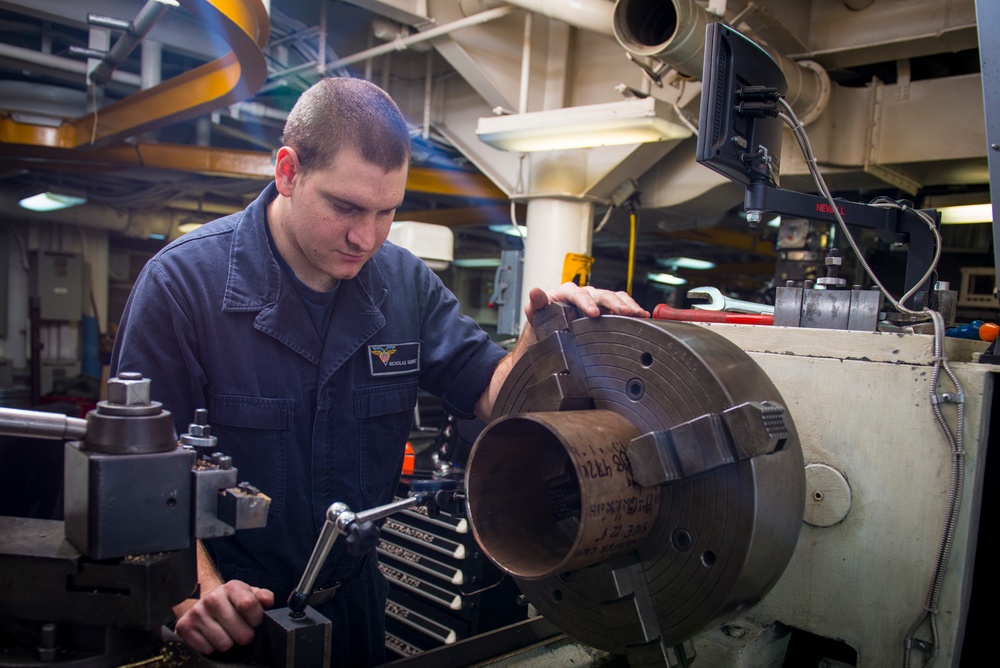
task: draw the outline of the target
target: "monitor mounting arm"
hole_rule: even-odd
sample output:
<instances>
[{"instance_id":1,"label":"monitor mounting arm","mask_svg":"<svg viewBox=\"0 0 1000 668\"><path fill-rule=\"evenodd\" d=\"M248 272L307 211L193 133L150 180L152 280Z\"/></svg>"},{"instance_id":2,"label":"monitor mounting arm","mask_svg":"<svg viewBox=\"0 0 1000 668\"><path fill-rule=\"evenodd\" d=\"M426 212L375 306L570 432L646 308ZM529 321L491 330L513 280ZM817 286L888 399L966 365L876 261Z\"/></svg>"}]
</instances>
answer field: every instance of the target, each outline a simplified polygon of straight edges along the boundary
<instances>
[{"instance_id":1,"label":"monitor mounting arm","mask_svg":"<svg viewBox=\"0 0 1000 668\"><path fill-rule=\"evenodd\" d=\"M838 199L834 199L835 203L842 218L850 225L874 230L881 240L892 245L908 244L904 292L908 292L925 275L933 260L935 242L933 234L926 224L914 215L903 215L902 210L892 207L879 207ZM828 200L821 196L779 189L768 184L764 178L751 180L745 192L744 207L747 213L747 220L753 227L760 221L765 211L781 215L793 216L815 220L836 221L836 216ZM909 308L919 309L927 306L933 279L929 278L905 305ZM939 223L939 212L935 210L924 210L935 219Z\"/></svg>"}]
</instances>

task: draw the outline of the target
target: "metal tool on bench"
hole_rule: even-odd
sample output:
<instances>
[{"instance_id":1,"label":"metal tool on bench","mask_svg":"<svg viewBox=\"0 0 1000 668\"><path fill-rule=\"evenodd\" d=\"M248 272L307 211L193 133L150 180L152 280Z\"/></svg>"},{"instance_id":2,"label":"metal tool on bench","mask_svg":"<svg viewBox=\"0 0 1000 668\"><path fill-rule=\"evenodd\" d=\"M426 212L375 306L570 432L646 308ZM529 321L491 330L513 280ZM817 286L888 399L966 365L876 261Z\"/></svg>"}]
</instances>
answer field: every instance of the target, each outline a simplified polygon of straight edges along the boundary
<instances>
[{"instance_id":1,"label":"metal tool on bench","mask_svg":"<svg viewBox=\"0 0 1000 668\"><path fill-rule=\"evenodd\" d=\"M709 303L696 303L691 305L696 309L712 311L721 311L754 314L774 314L774 306L730 298L722 293L718 288L709 286L695 288L688 291L687 296L693 299L707 298Z\"/></svg>"},{"instance_id":2,"label":"metal tool on bench","mask_svg":"<svg viewBox=\"0 0 1000 668\"><path fill-rule=\"evenodd\" d=\"M773 325L773 316L768 314L732 313L725 311L717 311L698 309L676 309L664 304L659 304L653 309L652 318L658 320L671 320L685 322L699 322L760 325Z\"/></svg>"}]
</instances>

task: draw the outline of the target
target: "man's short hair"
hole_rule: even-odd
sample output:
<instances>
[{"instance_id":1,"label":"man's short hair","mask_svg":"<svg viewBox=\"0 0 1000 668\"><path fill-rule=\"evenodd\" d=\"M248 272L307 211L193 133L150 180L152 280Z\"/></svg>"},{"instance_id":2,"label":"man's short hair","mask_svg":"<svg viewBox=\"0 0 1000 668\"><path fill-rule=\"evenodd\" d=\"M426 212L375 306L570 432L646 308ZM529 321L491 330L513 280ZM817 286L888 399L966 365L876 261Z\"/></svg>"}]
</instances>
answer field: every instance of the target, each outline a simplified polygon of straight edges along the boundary
<instances>
[{"instance_id":1,"label":"man's short hair","mask_svg":"<svg viewBox=\"0 0 1000 668\"><path fill-rule=\"evenodd\" d=\"M406 166L410 156L410 139L407 125L398 107L386 92L366 80L353 78L324 78L302 94L289 114L284 128L283 143L294 150L304 171L319 169L331 164L339 151L345 148L353 148L367 161L389 172Z\"/></svg>"}]
</instances>

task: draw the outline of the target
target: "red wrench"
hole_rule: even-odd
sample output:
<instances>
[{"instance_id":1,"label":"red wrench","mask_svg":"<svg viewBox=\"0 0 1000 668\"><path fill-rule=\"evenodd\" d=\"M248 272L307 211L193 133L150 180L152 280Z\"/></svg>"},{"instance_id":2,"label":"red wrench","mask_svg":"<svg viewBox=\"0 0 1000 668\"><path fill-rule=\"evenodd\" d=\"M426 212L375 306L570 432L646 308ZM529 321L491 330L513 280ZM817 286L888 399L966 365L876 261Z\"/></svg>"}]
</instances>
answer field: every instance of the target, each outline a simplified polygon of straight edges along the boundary
<instances>
[{"instance_id":1,"label":"red wrench","mask_svg":"<svg viewBox=\"0 0 1000 668\"><path fill-rule=\"evenodd\" d=\"M773 325L774 316L766 314L752 314L734 313L722 311L710 311L699 309L676 309L664 304L659 304L653 309L652 318L658 319L693 322L709 322L739 324L768 325Z\"/></svg>"}]
</instances>

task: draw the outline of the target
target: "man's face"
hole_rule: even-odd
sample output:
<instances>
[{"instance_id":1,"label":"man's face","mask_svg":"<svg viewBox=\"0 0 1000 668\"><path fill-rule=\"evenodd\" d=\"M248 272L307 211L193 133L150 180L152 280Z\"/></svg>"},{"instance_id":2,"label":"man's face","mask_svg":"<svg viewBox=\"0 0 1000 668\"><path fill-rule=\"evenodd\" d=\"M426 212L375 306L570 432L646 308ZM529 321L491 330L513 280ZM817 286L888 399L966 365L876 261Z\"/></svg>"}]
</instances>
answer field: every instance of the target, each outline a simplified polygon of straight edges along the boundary
<instances>
[{"instance_id":1,"label":"man's face","mask_svg":"<svg viewBox=\"0 0 1000 668\"><path fill-rule=\"evenodd\" d=\"M272 234L280 252L300 280L314 289L330 290L337 280L348 280L354 277L386 240L396 208L402 203L407 175L406 167L387 172L365 160L353 148L340 151L332 164L303 172L294 151L286 147L279 150L276 167L276 183L280 196L273 201L269 211Z\"/></svg>"}]
</instances>

